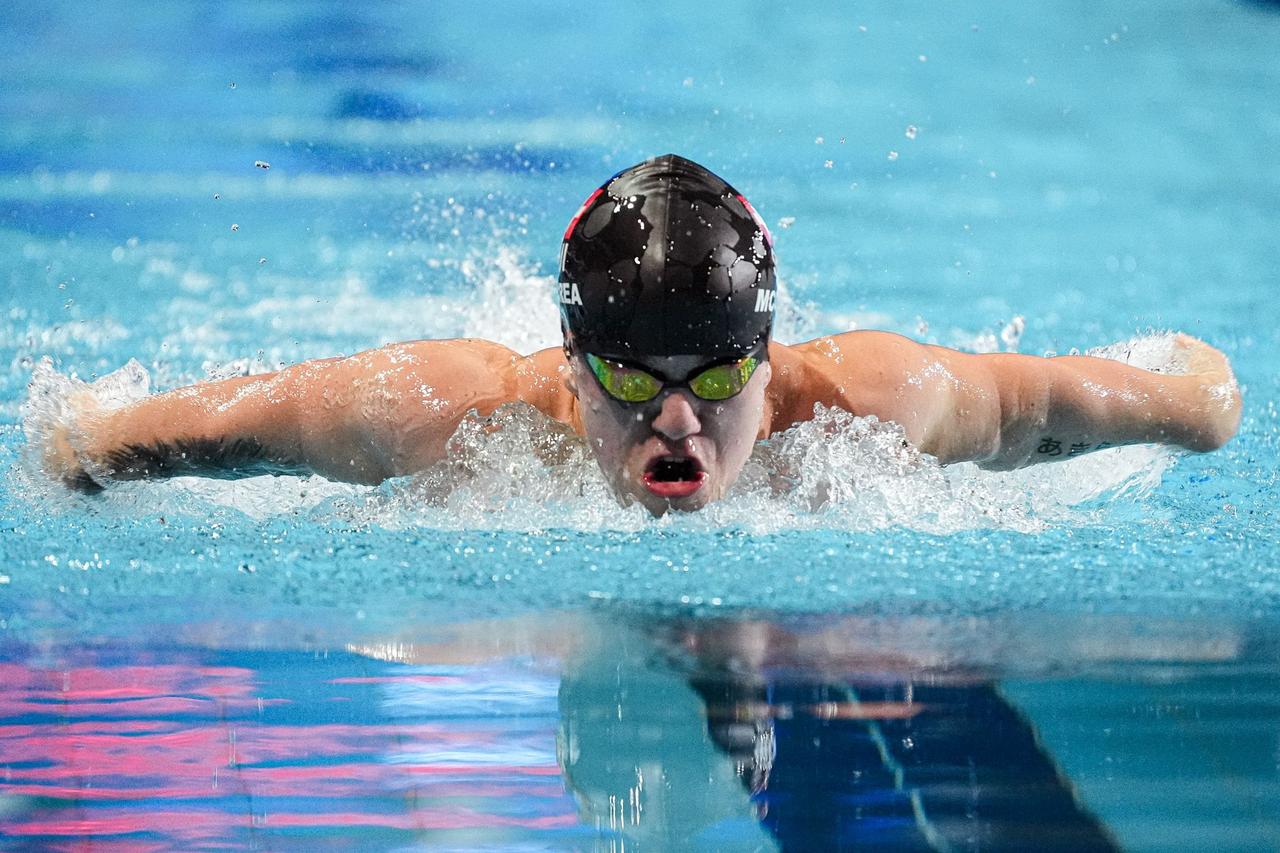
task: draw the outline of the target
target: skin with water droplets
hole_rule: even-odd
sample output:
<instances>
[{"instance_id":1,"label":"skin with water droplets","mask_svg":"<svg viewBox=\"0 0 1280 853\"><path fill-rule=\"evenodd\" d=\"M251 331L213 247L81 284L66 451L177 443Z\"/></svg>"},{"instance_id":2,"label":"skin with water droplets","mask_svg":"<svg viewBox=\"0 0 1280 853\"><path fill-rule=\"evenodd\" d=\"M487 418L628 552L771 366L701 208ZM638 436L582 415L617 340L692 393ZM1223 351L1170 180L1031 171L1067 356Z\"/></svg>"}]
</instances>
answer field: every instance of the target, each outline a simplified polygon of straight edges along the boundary
<instances>
[{"instance_id":1,"label":"skin with water droplets","mask_svg":"<svg viewBox=\"0 0 1280 853\"><path fill-rule=\"evenodd\" d=\"M640 407L608 399L581 358L568 363L561 347L524 357L496 344L468 339L395 345L349 357L308 362L275 373L210 382L151 397L84 419L75 432L81 441L73 448L42 431L47 470L68 481L125 446L177 446L182 442L227 444L253 440L270 459L292 459L300 468L350 482L371 483L425 469L445 457L449 441L469 411L486 417L506 402L521 401L592 439L592 451L620 500L640 502L652 512L699 508L724 495L736 480L757 440L815 419L815 405L898 423L905 443L945 463L972 459L996 470L1051 460L1035 451L1046 435L1066 446L1162 441L1201 451L1216 448L1235 434L1241 399L1224 356L1210 346L1187 336L1172 337L1170 346L1187 374L1153 373L1110 360L1083 356L1044 358L1012 354L974 355L926 345L881 332L852 332L795 346L770 345L770 357L738 396L711 405L676 387ZM677 500L662 499L638 487L655 457L695 457L708 478L697 492ZM661 360L676 375L703 362L697 356Z\"/></svg>"}]
</instances>

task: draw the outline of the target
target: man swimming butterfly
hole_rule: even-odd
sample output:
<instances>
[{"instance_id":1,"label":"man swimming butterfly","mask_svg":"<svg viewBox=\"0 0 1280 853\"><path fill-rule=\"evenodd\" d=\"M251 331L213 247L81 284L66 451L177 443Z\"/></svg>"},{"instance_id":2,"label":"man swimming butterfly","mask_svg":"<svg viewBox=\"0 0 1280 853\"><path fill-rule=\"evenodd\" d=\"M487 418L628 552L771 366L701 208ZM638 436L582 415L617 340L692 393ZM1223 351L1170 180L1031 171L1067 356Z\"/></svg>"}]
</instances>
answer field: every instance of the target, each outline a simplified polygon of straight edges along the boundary
<instances>
[{"instance_id":1,"label":"man swimming butterfly","mask_svg":"<svg viewBox=\"0 0 1280 853\"><path fill-rule=\"evenodd\" d=\"M621 503L637 501L652 512L695 510L723 496L740 473L756 442L814 417L815 403L898 423L913 446L944 464L971 460L986 468L1003 469L1063 459L1105 447L1157 441L1201 452L1218 448L1236 433L1241 397L1223 354L1185 334L1174 339L1187 368L1183 375L1158 374L1097 357L962 353L883 332L853 331L792 346L770 341L776 291L772 238L747 200L705 167L668 154L621 171L589 196L564 233L558 291L564 346L522 356L499 344L475 339L398 343L352 356L304 362L272 373L197 384L106 411L83 399L76 425L53 431L43 451L44 469L72 487L94 492L111 481L198 474L220 477L311 473L365 485L420 471L445 457L448 441L470 410L486 416L505 403L522 401L584 436Z\"/></svg>"}]
</instances>

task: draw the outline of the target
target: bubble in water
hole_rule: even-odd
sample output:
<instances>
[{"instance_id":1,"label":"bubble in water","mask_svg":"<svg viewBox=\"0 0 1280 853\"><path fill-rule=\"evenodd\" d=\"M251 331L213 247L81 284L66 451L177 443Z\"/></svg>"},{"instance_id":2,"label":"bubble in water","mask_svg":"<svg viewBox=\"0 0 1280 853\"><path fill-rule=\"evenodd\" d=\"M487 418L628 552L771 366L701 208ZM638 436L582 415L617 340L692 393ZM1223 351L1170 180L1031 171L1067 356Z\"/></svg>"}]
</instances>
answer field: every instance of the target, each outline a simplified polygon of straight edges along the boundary
<instances>
[{"instance_id":1,"label":"bubble in water","mask_svg":"<svg viewBox=\"0 0 1280 853\"><path fill-rule=\"evenodd\" d=\"M780 218L778 222L779 227L785 230L790 228L796 222L796 218L792 216Z\"/></svg>"},{"instance_id":2,"label":"bubble in water","mask_svg":"<svg viewBox=\"0 0 1280 853\"><path fill-rule=\"evenodd\" d=\"M260 257L258 261L259 266L260 265L264 265L268 262L266 257Z\"/></svg>"},{"instance_id":3,"label":"bubble in water","mask_svg":"<svg viewBox=\"0 0 1280 853\"><path fill-rule=\"evenodd\" d=\"M888 152L887 159L890 161L896 161L899 156L898 152L895 150L891 150Z\"/></svg>"},{"instance_id":4,"label":"bubble in water","mask_svg":"<svg viewBox=\"0 0 1280 853\"><path fill-rule=\"evenodd\" d=\"M228 83L228 88L233 90L237 88L237 86L236 82L232 81Z\"/></svg>"},{"instance_id":5,"label":"bubble in water","mask_svg":"<svg viewBox=\"0 0 1280 853\"><path fill-rule=\"evenodd\" d=\"M908 125L905 130L905 134L906 138L914 140L917 136L918 132L918 128L914 125Z\"/></svg>"},{"instance_id":6,"label":"bubble in water","mask_svg":"<svg viewBox=\"0 0 1280 853\"><path fill-rule=\"evenodd\" d=\"M233 232L238 232L238 231L240 227L238 224L234 223L230 225L230 230Z\"/></svg>"},{"instance_id":7,"label":"bubble in water","mask_svg":"<svg viewBox=\"0 0 1280 853\"><path fill-rule=\"evenodd\" d=\"M1006 348L1006 351L1012 352L1016 351L1022 335L1025 329L1025 318L1020 315L1015 315L1005 327L1001 330L1000 337Z\"/></svg>"},{"instance_id":8,"label":"bubble in water","mask_svg":"<svg viewBox=\"0 0 1280 853\"><path fill-rule=\"evenodd\" d=\"M255 167L265 171L270 169L271 167L269 163L265 161L261 160L255 160L254 165Z\"/></svg>"}]
</instances>

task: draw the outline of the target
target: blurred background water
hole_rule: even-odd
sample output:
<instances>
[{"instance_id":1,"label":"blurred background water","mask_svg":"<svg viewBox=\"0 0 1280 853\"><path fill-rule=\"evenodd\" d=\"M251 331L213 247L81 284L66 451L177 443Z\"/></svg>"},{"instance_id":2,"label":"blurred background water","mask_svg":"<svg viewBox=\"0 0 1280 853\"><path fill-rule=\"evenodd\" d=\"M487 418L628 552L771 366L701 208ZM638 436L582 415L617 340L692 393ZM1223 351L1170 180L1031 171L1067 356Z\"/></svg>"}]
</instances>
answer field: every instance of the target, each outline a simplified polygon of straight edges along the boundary
<instances>
[{"instance_id":1,"label":"blurred background water","mask_svg":"<svg viewBox=\"0 0 1280 853\"><path fill-rule=\"evenodd\" d=\"M486 849L831 849L863 842L908 849L1025 849L1029 837L1067 849L1268 849L1280 846L1277 497L1276 238L1280 198L1280 18L1272 4L1190 0L991 8L976 4L652 4L605 10L536 3L482 10L471 4L8 4L0 7L0 669L0 842L15 847L187 848L217 845ZM1183 329L1229 354L1246 393L1242 432L1224 451L1198 458L1134 448L1006 476L955 468L894 475L848 434L830 445L796 436L816 480L859 484L843 503L813 511L751 493L702 516L654 522L608 504L582 450L551 471L528 449L535 422L469 451L477 475L437 501L407 482L367 491L308 479L130 484L90 500L44 484L23 460L22 408L37 360L90 381L137 357L157 389L420 337L480 335L526 351L558 342L550 284L564 225L588 192L616 169L671 150L705 163L749 196L775 234L785 297L778 336L787 342L851 328L881 328L968 350L1061 353Z\"/></svg>"}]
</instances>

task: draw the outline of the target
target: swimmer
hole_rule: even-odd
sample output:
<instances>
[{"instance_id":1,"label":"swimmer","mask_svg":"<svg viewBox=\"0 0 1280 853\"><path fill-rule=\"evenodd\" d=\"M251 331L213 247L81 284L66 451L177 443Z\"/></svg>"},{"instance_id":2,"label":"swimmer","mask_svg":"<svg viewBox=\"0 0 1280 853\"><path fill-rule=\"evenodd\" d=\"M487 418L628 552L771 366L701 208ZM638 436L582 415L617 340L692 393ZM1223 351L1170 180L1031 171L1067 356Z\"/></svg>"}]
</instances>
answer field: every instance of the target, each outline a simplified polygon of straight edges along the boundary
<instances>
[{"instance_id":1,"label":"swimmer","mask_svg":"<svg viewBox=\"0 0 1280 853\"><path fill-rule=\"evenodd\" d=\"M200 383L106 411L85 394L74 423L52 431L42 449L45 471L74 488L94 492L114 481L193 474L230 478L264 474L313 474L365 485L420 471L445 457L449 440L469 411L486 416L505 403L523 402L584 436L621 503L639 502L653 513L699 509L727 493L757 442L814 416L815 403L898 423L913 447L945 464L971 460L991 470L1062 460L1107 447L1154 441L1203 452L1221 447L1238 428L1242 400L1224 354L1185 334L1173 340L1186 371L1178 375L1151 372L1099 357L964 353L877 331L853 331L791 346L770 340L776 295L773 247L768 230L746 199L705 167L668 154L621 171L589 196L564 233L558 289L564 345L523 356L495 343L473 339L399 343L347 357L309 361L269 374Z\"/></svg>"}]
</instances>

